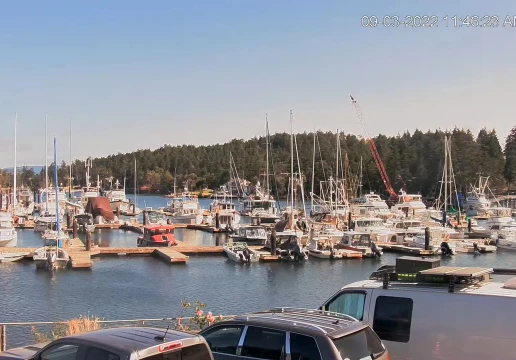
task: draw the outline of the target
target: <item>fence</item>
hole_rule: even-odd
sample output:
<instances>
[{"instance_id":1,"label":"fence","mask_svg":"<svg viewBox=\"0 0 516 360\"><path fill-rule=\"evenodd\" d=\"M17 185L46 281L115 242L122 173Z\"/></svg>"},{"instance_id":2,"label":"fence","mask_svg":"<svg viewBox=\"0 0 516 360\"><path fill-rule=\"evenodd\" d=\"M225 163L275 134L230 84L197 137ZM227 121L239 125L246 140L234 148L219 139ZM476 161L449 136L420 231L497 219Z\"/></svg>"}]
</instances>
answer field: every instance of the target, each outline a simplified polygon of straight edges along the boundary
<instances>
[{"instance_id":1,"label":"fence","mask_svg":"<svg viewBox=\"0 0 516 360\"><path fill-rule=\"evenodd\" d=\"M183 324L195 318L193 317L175 317L171 318L162 318L140 319L108 320L95 320L103 328L130 326L148 326L169 327L175 329L185 330L181 324ZM28 336L27 334L23 335L23 328L29 328L32 332L35 327L50 328L58 325L67 326L71 321L44 322L16 322L0 323L0 352L7 350L7 329L10 328L21 329L18 335L23 338ZM236 315L223 316L225 319L233 317ZM188 330L192 331L199 330L189 328ZM18 343L19 347L22 344Z\"/></svg>"}]
</instances>

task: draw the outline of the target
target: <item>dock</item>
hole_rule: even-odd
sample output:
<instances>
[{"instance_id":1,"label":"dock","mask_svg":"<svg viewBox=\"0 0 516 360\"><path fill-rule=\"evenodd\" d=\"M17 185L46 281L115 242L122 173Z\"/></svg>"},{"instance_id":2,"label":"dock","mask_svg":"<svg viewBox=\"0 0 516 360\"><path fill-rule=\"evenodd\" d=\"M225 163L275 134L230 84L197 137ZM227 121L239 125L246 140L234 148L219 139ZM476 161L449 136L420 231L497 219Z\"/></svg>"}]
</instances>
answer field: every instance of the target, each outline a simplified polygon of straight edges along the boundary
<instances>
[{"instance_id":1,"label":"dock","mask_svg":"<svg viewBox=\"0 0 516 360\"><path fill-rule=\"evenodd\" d=\"M188 261L189 257L177 251L171 247L170 247L162 248L157 248L153 251L151 255L159 258L162 260L167 263L180 263L184 264Z\"/></svg>"},{"instance_id":2,"label":"dock","mask_svg":"<svg viewBox=\"0 0 516 360\"><path fill-rule=\"evenodd\" d=\"M216 228L212 226L208 225L198 224L187 224L186 227L187 229L198 230L207 232L212 233L222 233L227 232L229 231L223 228Z\"/></svg>"},{"instance_id":3,"label":"dock","mask_svg":"<svg viewBox=\"0 0 516 360\"><path fill-rule=\"evenodd\" d=\"M255 251L259 256L259 260L263 262L270 262L279 261L279 256L277 255L273 255L268 251L264 250L263 247L259 246L249 246L249 248Z\"/></svg>"},{"instance_id":4,"label":"dock","mask_svg":"<svg viewBox=\"0 0 516 360\"><path fill-rule=\"evenodd\" d=\"M387 243L378 243L377 245L385 252L393 252L409 254L419 256L430 256L435 255L433 251L431 250L427 250L419 248L406 246L404 245L391 244Z\"/></svg>"}]
</instances>

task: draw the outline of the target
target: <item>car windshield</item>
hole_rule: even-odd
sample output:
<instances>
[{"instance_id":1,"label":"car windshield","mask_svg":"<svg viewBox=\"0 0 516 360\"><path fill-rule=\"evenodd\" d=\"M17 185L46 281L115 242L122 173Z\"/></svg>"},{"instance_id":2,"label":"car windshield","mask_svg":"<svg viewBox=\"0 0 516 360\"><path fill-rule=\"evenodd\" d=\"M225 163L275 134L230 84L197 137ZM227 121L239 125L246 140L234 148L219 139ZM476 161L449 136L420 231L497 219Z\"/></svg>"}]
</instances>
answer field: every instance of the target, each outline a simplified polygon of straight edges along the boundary
<instances>
[{"instance_id":1,"label":"car windshield","mask_svg":"<svg viewBox=\"0 0 516 360\"><path fill-rule=\"evenodd\" d=\"M343 360L349 359L350 360L378 359L385 352L385 348L376 334L368 327L364 328L364 329L349 335L333 340L333 341Z\"/></svg>"}]
</instances>

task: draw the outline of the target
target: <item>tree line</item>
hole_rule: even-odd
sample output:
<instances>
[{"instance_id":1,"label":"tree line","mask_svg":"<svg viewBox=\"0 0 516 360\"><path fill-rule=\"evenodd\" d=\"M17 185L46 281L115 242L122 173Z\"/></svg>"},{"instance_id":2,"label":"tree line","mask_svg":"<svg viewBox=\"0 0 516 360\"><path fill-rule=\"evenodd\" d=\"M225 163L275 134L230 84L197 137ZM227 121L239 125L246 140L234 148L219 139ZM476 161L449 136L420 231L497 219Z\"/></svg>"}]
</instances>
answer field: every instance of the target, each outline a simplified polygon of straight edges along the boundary
<instances>
[{"instance_id":1,"label":"tree line","mask_svg":"<svg viewBox=\"0 0 516 360\"><path fill-rule=\"evenodd\" d=\"M456 128L447 132L439 130L424 132L417 130L413 133L406 132L392 137L381 135L373 138L394 189L398 191L403 187L407 192L420 193L427 197L435 197L439 191L444 162L444 139L446 135L451 139L453 167L458 190L465 191L476 181L479 173L490 177L490 186L500 192L516 182L516 125L507 138L503 150L495 130L482 129L476 136L469 130ZM134 161L137 167L136 178L137 187L147 187L151 193L168 193L172 191L175 183L180 189L186 182L190 190L206 188L216 189L230 179L230 154L233 158L239 177L253 182L265 183L266 161L266 137L255 137L249 140L235 139L227 143L204 146L182 145L177 146L165 145L155 150L146 149L124 154L120 153L94 159L90 180L95 183L98 175L105 189L109 182L117 179L122 183L126 178L128 192L133 190L134 176ZM336 149L340 146L339 178L345 177L349 188L354 193L358 192L358 181L361 177L364 191L373 191L386 195L386 190L366 141L352 134L340 133L338 145L335 132L315 132L315 166L312 172L314 152L314 133L299 133L294 137L306 193L310 191L313 171L315 192L319 190L319 183L331 176L335 177L337 168ZM288 190L290 163L290 133L277 133L269 137L269 172L274 176L269 180L277 185L277 194L284 197ZM44 169L39 175L29 168L20 168L17 183L36 189L44 185ZM72 165L73 186L85 186L85 161L75 160ZM68 185L69 170L66 163L62 162L58 169L59 184ZM12 175L2 171L0 175L0 182L3 187L12 186ZM362 162L362 176L358 173ZM53 175L53 164L48 172ZM296 157L295 166L297 172L298 162Z\"/></svg>"}]
</instances>

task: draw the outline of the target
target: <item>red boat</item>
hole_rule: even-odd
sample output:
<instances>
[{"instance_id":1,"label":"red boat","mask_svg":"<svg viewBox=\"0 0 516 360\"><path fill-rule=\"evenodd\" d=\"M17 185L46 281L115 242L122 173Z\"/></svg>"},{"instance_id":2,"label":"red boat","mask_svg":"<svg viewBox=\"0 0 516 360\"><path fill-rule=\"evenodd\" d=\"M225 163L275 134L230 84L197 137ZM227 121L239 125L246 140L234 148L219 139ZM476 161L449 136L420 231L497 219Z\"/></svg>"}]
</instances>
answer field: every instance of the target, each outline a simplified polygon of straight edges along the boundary
<instances>
[{"instance_id":1,"label":"red boat","mask_svg":"<svg viewBox=\"0 0 516 360\"><path fill-rule=\"evenodd\" d=\"M177 245L176 240L174 236L175 225L148 225L144 227L144 231L142 235L138 236L137 241L137 247L165 247Z\"/></svg>"}]
</instances>

